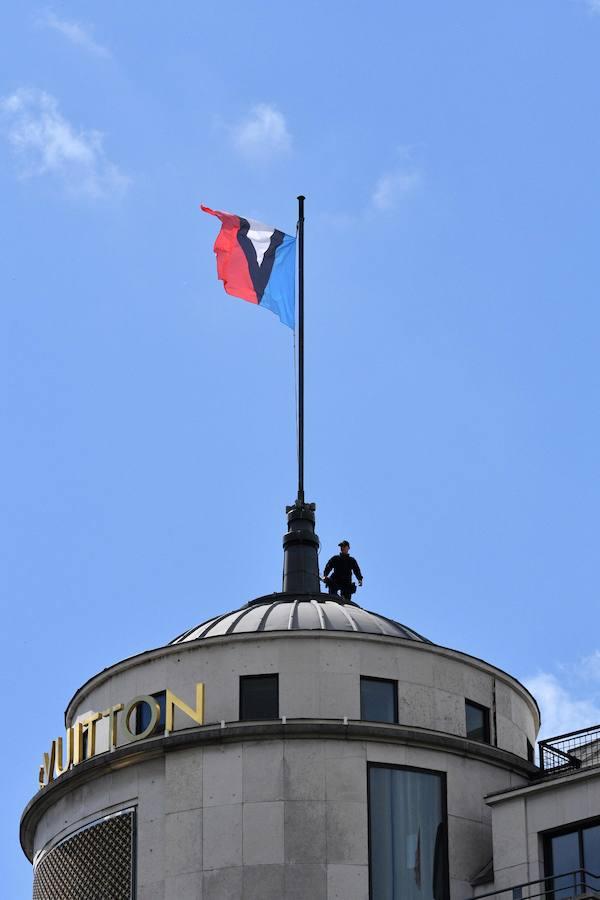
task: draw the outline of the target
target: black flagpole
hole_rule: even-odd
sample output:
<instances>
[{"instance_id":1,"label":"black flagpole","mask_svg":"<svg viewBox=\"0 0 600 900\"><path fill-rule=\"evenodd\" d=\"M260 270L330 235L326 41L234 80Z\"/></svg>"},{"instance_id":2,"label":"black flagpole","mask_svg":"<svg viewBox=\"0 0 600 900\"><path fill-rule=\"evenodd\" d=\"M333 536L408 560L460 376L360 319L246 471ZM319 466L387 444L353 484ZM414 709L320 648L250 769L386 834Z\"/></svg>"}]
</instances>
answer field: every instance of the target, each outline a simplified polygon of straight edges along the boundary
<instances>
[{"instance_id":1,"label":"black flagpole","mask_svg":"<svg viewBox=\"0 0 600 900\"><path fill-rule=\"evenodd\" d=\"M305 197L299 194L298 198L298 290L299 294L298 317L298 426L298 505L304 505L304 203Z\"/></svg>"},{"instance_id":2,"label":"black flagpole","mask_svg":"<svg viewBox=\"0 0 600 900\"><path fill-rule=\"evenodd\" d=\"M320 594L319 563L318 557L319 539L315 531L315 503L305 503L304 488L304 206L305 196L298 195L298 292L299 296L298 311L297 347L298 357L298 496L293 506L287 506L288 530L283 539L284 554L283 593L314 596Z\"/></svg>"}]
</instances>

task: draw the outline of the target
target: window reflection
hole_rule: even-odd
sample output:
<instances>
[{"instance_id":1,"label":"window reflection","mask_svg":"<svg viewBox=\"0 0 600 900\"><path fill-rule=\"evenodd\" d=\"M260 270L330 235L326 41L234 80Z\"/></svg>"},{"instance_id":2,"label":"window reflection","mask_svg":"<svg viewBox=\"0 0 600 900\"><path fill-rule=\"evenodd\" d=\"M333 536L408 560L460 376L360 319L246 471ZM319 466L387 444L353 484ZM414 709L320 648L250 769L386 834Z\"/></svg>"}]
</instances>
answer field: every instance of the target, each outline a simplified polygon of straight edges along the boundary
<instances>
[{"instance_id":1,"label":"window reflection","mask_svg":"<svg viewBox=\"0 0 600 900\"><path fill-rule=\"evenodd\" d=\"M600 891L600 877L596 878L590 877L590 875L600 876L600 824L583 830L583 844L585 868L588 874L585 879L587 888L596 891Z\"/></svg>"},{"instance_id":2,"label":"window reflection","mask_svg":"<svg viewBox=\"0 0 600 900\"><path fill-rule=\"evenodd\" d=\"M142 702L136 707L135 726L135 733L140 734L146 730L150 724L152 716L152 711L150 707L146 702ZM158 720L154 729L154 733L159 733L165 730L166 691L162 691L151 695L158 702L160 711Z\"/></svg>"},{"instance_id":3,"label":"window reflection","mask_svg":"<svg viewBox=\"0 0 600 900\"><path fill-rule=\"evenodd\" d=\"M600 873L600 825L590 825L577 828L565 833L550 836L547 840L548 856L548 875L557 876L550 888L555 890L548 895L555 900L561 900L593 890L600 890L600 882Z\"/></svg>"},{"instance_id":4,"label":"window reflection","mask_svg":"<svg viewBox=\"0 0 600 900\"><path fill-rule=\"evenodd\" d=\"M572 832L552 838L551 846L552 858L552 870L554 875L570 872L580 868L579 832ZM556 879L553 886L555 891L553 896L558 900L563 900L579 892L572 875L566 875Z\"/></svg>"},{"instance_id":5,"label":"window reflection","mask_svg":"<svg viewBox=\"0 0 600 900\"><path fill-rule=\"evenodd\" d=\"M470 739L490 743L490 722L489 709L474 702L469 700L465 700L466 735Z\"/></svg>"},{"instance_id":6,"label":"window reflection","mask_svg":"<svg viewBox=\"0 0 600 900\"><path fill-rule=\"evenodd\" d=\"M360 686L361 694L361 720L397 723L397 682L392 680L379 679L361 676Z\"/></svg>"},{"instance_id":7,"label":"window reflection","mask_svg":"<svg viewBox=\"0 0 600 900\"><path fill-rule=\"evenodd\" d=\"M369 769L370 874L372 900L448 900L448 882L443 777L439 774L423 771L373 765Z\"/></svg>"},{"instance_id":8,"label":"window reflection","mask_svg":"<svg viewBox=\"0 0 600 900\"><path fill-rule=\"evenodd\" d=\"M240 676L240 720L245 721L251 720L274 719L279 718L279 701L278 674L272 675Z\"/></svg>"}]
</instances>

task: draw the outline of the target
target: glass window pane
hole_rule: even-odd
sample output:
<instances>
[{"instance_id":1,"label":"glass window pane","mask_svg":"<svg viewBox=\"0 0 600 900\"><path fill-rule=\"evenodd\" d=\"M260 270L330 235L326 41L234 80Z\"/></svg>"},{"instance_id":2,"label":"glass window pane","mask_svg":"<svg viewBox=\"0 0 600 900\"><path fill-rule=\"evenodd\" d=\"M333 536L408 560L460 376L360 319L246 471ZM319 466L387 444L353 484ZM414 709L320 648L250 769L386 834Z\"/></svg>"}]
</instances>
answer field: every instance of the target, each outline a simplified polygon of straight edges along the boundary
<instances>
[{"instance_id":1,"label":"glass window pane","mask_svg":"<svg viewBox=\"0 0 600 900\"><path fill-rule=\"evenodd\" d=\"M441 776L433 773L374 766L369 767L370 872L372 900L446 900L448 883L445 826L443 810L443 784Z\"/></svg>"},{"instance_id":2,"label":"glass window pane","mask_svg":"<svg viewBox=\"0 0 600 900\"><path fill-rule=\"evenodd\" d=\"M135 733L139 734L146 730L150 724L152 711L147 703L140 703L136 708ZM165 729L165 717L166 695L165 690L153 695L154 699L158 701L160 710L159 718L153 733L159 733Z\"/></svg>"},{"instance_id":3,"label":"glass window pane","mask_svg":"<svg viewBox=\"0 0 600 900\"><path fill-rule=\"evenodd\" d=\"M397 719L397 706L396 702L397 692L397 685L396 681L361 677L361 720L395 723Z\"/></svg>"},{"instance_id":4,"label":"glass window pane","mask_svg":"<svg viewBox=\"0 0 600 900\"><path fill-rule=\"evenodd\" d=\"M465 703L466 729L467 737L471 739L489 743L489 710L467 700Z\"/></svg>"},{"instance_id":5,"label":"glass window pane","mask_svg":"<svg viewBox=\"0 0 600 900\"><path fill-rule=\"evenodd\" d=\"M263 676L241 676L240 681L240 720L275 719L279 717L278 694L278 675L265 675Z\"/></svg>"},{"instance_id":6,"label":"glass window pane","mask_svg":"<svg viewBox=\"0 0 600 900\"><path fill-rule=\"evenodd\" d=\"M583 844L584 854L583 867L587 873L600 876L600 824L583 830ZM588 874L585 880L587 890L600 891L600 878L593 879Z\"/></svg>"},{"instance_id":7,"label":"glass window pane","mask_svg":"<svg viewBox=\"0 0 600 900\"><path fill-rule=\"evenodd\" d=\"M527 750L527 758L530 763L535 764L535 752L534 747L527 738L526 744Z\"/></svg>"},{"instance_id":8,"label":"glass window pane","mask_svg":"<svg viewBox=\"0 0 600 900\"><path fill-rule=\"evenodd\" d=\"M581 865L579 846L579 833L575 831L567 834L552 837L550 842L551 854L552 874L556 876L579 869ZM556 878L554 882L555 894L553 895L556 900L565 900L578 892L575 879L572 875L566 875L562 878Z\"/></svg>"}]
</instances>

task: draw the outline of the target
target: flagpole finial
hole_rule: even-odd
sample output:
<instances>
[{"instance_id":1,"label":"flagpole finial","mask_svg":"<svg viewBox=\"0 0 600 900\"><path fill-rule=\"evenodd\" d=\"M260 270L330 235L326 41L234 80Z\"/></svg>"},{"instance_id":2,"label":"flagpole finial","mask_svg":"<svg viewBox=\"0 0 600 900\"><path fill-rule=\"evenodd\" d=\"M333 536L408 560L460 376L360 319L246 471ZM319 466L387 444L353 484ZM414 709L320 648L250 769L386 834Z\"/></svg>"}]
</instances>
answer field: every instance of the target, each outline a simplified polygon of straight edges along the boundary
<instances>
[{"instance_id":1,"label":"flagpole finial","mask_svg":"<svg viewBox=\"0 0 600 900\"><path fill-rule=\"evenodd\" d=\"M283 592L295 594L320 594L319 566L318 553L320 542L315 530L315 504L296 501L293 505L286 507L288 522L288 530L283 539L284 557L283 580Z\"/></svg>"}]
</instances>

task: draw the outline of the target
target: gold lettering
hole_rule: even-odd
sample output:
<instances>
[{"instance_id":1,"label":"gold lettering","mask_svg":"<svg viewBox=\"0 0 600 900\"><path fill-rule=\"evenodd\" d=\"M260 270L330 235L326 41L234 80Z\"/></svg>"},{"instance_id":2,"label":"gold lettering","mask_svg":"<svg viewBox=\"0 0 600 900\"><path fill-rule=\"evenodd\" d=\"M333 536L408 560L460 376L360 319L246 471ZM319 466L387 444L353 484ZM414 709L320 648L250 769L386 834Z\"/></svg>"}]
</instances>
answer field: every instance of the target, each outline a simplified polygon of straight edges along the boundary
<instances>
[{"instance_id":1,"label":"gold lettering","mask_svg":"<svg viewBox=\"0 0 600 900\"><path fill-rule=\"evenodd\" d=\"M177 707L186 715L199 725L202 725L204 721L204 683L196 683L196 709L189 706L168 689L166 689L165 708L165 731L168 733L173 731L174 713L174 708Z\"/></svg>"},{"instance_id":2,"label":"gold lettering","mask_svg":"<svg viewBox=\"0 0 600 900\"><path fill-rule=\"evenodd\" d=\"M160 714L160 707L158 701L153 697L149 695L141 695L128 702L124 710L124 728L133 740L141 740L151 735L154 731L159 720ZM149 707L151 711L150 723L144 731L137 733L130 728L130 720L132 714L140 703L146 703Z\"/></svg>"},{"instance_id":3,"label":"gold lettering","mask_svg":"<svg viewBox=\"0 0 600 900\"><path fill-rule=\"evenodd\" d=\"M69 733L72 729L68 729L67 734L67 753L66 764L63 764L63 741L62 737L58 737L56 741L56 769L57 775L60 775L68 769L72 763L72 737L69 741Z\"/></svg>"},{"instance_id":4,"label":"gold lettering","mask_svg":"<svg viewBox=\"0 0 600 900\"><path fill-rule=\"evenodd\" d=\"M116 747L118 742L118 729L117 716L119 712L123 710L123 704L117 704L101 713L101 717L109 717L109 749L112 749Z\"/></svg>"},{"instance_id":5,"label":"gold lettering","mask_svg":"<svg viewBox=\"0 0 600 900\"><path fill-rule=\"evenodd\" d=\"M44 787L73 766L96 754L96 725L101 718L108 718L108 750L114 749L118 743L118 713L124 712L123 728L133 741L141 740L153 734L160 720L160 706L155 697L148 695L139 695L124 706L118 703L100 713L93 712L66 730L66 757L62 736L52 742L49 753L43 753L43 764L39 769L38 778L39 788ZM195 707L190 706L168 689L165 690L165 733L170 733L174 727L174 715L176 707L186 716L199 725L204 725L204 684L200 682L196 684ZM146 729L138 734L131 729L131 717L140 703L146 703L150 710L150 722ZM87 738L84 757L84 733Z\"/></svg>"},{"instance_id":6,"label":"gold lettering","mask_svg":"<svg viewBox=\"0 0 600 900\"><path fill-rule=\"evenodd\" d=\"M102 713L92 713L83 720L81 722L81 726L87 728L87 735L86 758L90 758L94 756L96 751L96 725L98 720L102 718Z\"/></svg>"},{"instance_id":7,"label":"gold lettering","mask_svg":"<svg viewBox=\"0 0 600 900\"><path fill-rule=\"evenodd\" d=\"M43 757L44 761L44 765L43 765L45 777L45 781L47 784L54 780L54 774L56 755L56 742L52 741L50 753L44 753Z\"/></svg>"},{"instance_id":8,"label":"gold lettering","mask_svg":"<svg viewBox=\"0 0 600 900\"><path fill-rule=\"evenodd\" d=\"M73 732L73 765L78 765L83 759L83 731L81 722L77 722L72 728Z\"/></svg>"}]
</instances>

